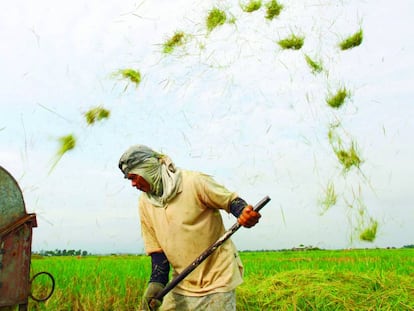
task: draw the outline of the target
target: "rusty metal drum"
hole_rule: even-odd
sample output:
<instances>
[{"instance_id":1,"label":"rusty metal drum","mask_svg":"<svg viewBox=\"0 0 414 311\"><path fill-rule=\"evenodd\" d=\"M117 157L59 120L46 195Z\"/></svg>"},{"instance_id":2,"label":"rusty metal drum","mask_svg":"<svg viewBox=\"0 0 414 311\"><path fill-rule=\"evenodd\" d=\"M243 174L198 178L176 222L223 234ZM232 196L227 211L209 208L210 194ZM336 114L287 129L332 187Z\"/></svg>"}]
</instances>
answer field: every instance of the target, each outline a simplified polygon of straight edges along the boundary
<instances>
[{"instance_id":1,"label":"rusty metal drum","mask_svg":"<svg viewBox=\"0 0 414 311\"><path fill-rule=\"evenodd\" d=\"M0 166L0 308L19 305L19 310L26 310L30 293L30 266L31 258L32 228L37 227L36 214L26 214L25 205L21 191L16 181L4 168Z\"/></svg>"}]
</instances>

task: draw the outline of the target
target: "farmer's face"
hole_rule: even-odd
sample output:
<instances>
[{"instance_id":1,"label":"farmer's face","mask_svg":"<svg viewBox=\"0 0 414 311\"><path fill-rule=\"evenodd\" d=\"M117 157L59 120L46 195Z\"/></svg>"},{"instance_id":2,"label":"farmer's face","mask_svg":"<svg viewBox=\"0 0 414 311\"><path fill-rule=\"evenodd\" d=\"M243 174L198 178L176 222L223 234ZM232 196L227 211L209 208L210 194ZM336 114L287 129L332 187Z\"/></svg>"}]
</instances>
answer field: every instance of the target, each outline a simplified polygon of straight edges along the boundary
<instances>
[{"instance_id":1,"label":"farmer's face","mask_svg":"<svg viewBox=\"0 0 414 311\"><path fill-rule=\"evenodd\" d=\"M150 186L150 185L144 178L139 175L135 174L128 174L128 178L131 182L132 187L134 187L144 192L149 192L151 187Z\"/></svg>"}]
</instances>

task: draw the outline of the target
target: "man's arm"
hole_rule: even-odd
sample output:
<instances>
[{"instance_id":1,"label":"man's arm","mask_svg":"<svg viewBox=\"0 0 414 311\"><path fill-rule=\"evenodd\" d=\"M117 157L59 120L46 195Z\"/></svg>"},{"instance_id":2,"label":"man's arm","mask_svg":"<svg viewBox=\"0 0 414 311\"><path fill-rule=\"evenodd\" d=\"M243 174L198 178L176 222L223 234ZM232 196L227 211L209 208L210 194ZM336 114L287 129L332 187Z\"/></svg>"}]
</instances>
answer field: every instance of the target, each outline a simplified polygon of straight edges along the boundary
<instances>
[{"instance_id":1,"label":"man's arm","mask_svg":"<svg viewBox=\"0 0 414 311\"><path fill-rule=\"evenodd\" d=\"M166 256L163 252L159 253L151 253L152 270L150 280L150 282L155 282L163 284L165 286L168 282L169 277L170 265L168 260Z\"/></svg>"},{"instance_id":2,"label":"man's arm","mask_svg":"<svg viewBox=\"0 0 414 311\"><path fill-rule=\"evenodd\" d=\"M152 268L150 280L144 294L141 307L142 310L149 310L149 305L153 298L155 304L153 308L155 311L161 305L162 301L155 300L154 298L162 291L167 283L168 283L170 267L169 261L163 252L151 253L151 258Z\"/></svg>"}]
</instances>

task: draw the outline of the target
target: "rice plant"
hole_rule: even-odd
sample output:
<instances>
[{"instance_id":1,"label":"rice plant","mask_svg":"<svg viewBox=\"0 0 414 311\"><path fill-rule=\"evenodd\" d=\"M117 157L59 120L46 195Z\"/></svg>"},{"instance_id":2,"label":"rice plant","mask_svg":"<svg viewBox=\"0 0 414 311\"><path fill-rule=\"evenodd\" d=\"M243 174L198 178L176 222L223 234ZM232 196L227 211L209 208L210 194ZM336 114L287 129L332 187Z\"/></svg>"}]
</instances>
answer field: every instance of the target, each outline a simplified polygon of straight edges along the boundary
<instances>
[{"instance_id":1,"label":"rice plant","mask_svg":"<svg viewBox=\"0 0 414 311\"><path fill-rule=\"evenodd\" d=\"M185 34L184 32L180 31L176 31L173 36L166 41L163 45L163 53L168 54L172 53L175 48L184 44Z\"/></svg>"},{"instance_id":2,"label":"rice plant","mask_svg":"<svg viewBox=\"0 0 414 311\"><path fill-rule=\"evenodd\" d=\"M363 39L363 32L361 28L359 31L348 37L339 43L339 48L340 46L341 50L347 50L358 46L362 43Z\"/></svg>"},{"instance_id":3,"label":"rice plant","mask_svg":"<svg viewBox=\"0 0 414 311\"><path fill-rule=\"evenodd\" d=\"M271 20L275 19L274 18L279 16L284 6L281 4L276 0L272 0L265 4L266 8L266 14L265 18Z\"/></svg>"},{"instance_id":4,"label":"rice plant","mask_svg":"<svg viewBox=\"0 0 414 311\"><path fill-rule=\"evenodd\" d=\"M223 11L217 8L213 8L211 11L210 10L206 19L206 24L207 28L210 32L217 27L224 24L226 22L227 18L226 13Z\"/></svg>"},{"instance_id":5,"label":"rice plant","mask_svg":"<svg viewBox=\"0 0 414 311\"><path fill-rule=\"evenodd\" d=\"M303 46L304 42L304 37L298 36L297 36L294 34L293 34L288 37L284 39L278 41L279 46L283 49L289 49L298 50Z\"/></svg>"},{"instance_id":6,"label":"rice plant","mask_svg":"<svg viewBox=\"0 0 414 311\"><path fill-rule=\"evenodd\" d=\"M92 108L84 114L87 124L90 125L94 124L96 121L100 121L109 117L110 115L110 111L101 107L96 107Z\"/></svg>"},{"instance_id":7,"label":"rice plant","mask_svg":"<svg viewBox=\"0 0 414 311\"><path fill-rule=\"evenodd\" d=\"M260 0L249 0L251 1L244 5L241 5L242 10L245 12L250 13L256 11L260 9L262 5L262 1Z\"/></svg>"}]
</instances>

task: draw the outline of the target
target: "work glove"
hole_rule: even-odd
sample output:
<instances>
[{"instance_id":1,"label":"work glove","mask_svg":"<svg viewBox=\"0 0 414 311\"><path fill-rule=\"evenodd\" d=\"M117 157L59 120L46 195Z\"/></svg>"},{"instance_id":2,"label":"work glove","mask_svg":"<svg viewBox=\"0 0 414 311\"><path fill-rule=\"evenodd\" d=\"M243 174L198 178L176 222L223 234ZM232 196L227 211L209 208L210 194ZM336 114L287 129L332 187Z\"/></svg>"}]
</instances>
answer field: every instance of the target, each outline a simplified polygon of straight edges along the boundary
<instances>
[{"instance_id":1,"label":"work glove","mask_svg":"<svg viewBox=\"0 0 414 311\"><path fill-rule=\"evenodd\" d=\"M141 304L141 310L158 310L158 309L161 305L162 301L161 301L154 299L155 296L164 289L165 286L163 284L156 282L150 282L147 287L144 293L144 295ZM152 300L154 305L151 305L152 309L150 308L150 304Z\"/></svg>"},{"instance_id":2,"label":"work glove","mask_svg":"<svg viewBox=\"0 0 414 311\"><path fill-rule=\"evenodd\" d=\"M243 226L248 228L252 227L258 223L260 217L261 217L260 213L256 212L251 205L247 205L243 210L239 217L238 218L238 223Z\"/></svg>"}]
</instances>

